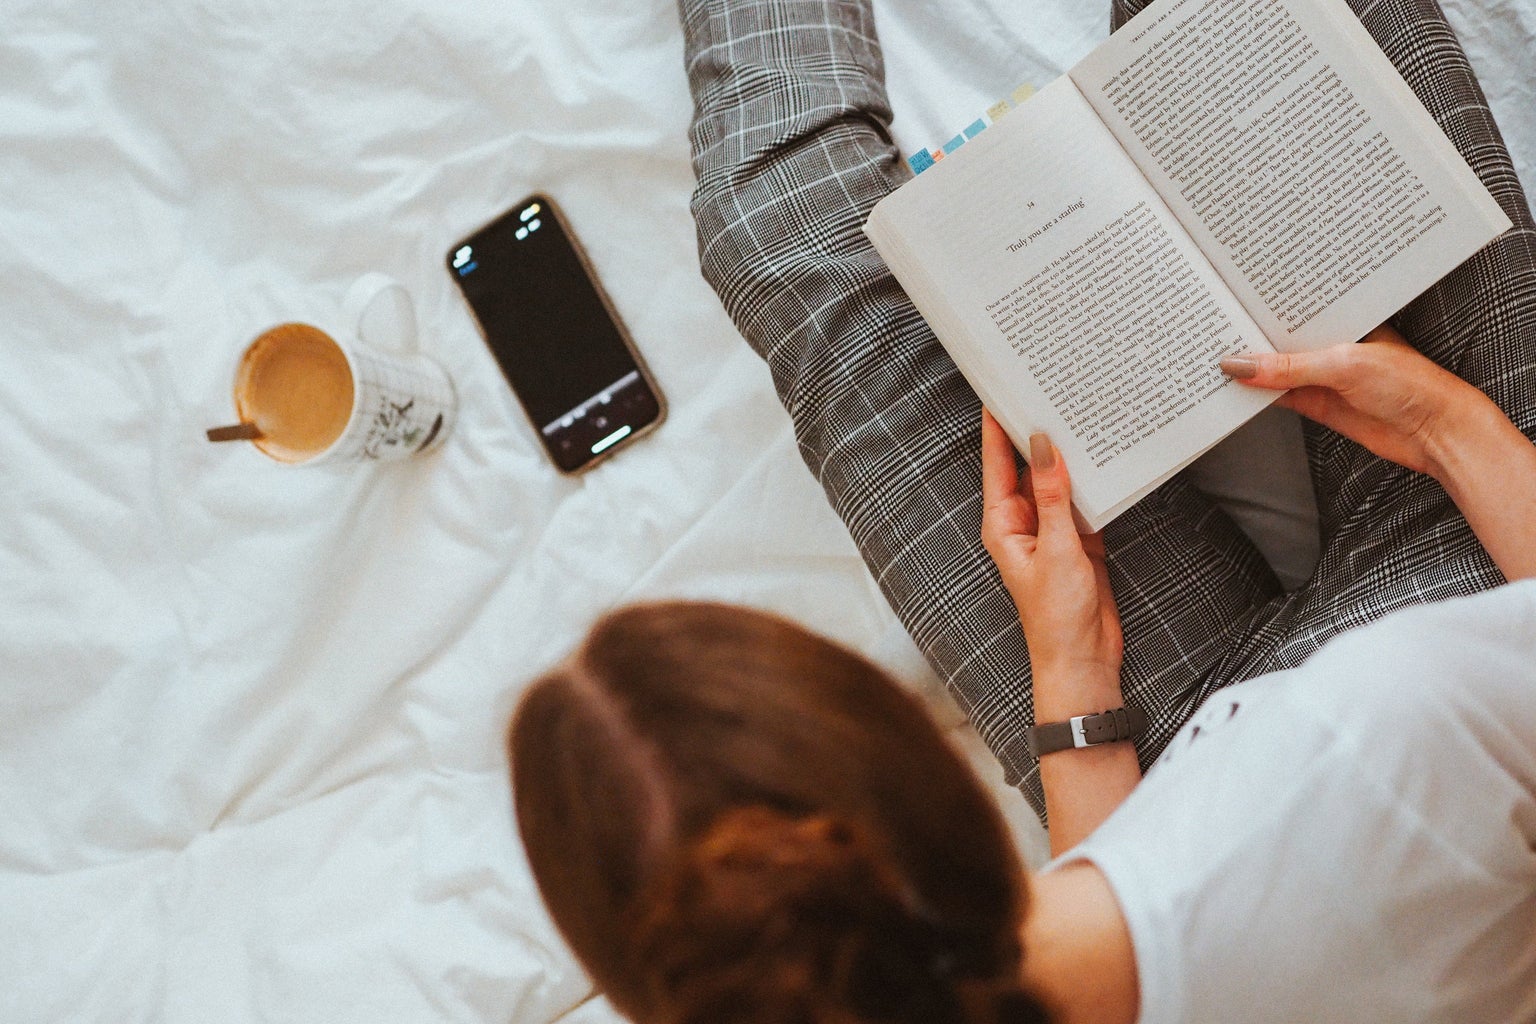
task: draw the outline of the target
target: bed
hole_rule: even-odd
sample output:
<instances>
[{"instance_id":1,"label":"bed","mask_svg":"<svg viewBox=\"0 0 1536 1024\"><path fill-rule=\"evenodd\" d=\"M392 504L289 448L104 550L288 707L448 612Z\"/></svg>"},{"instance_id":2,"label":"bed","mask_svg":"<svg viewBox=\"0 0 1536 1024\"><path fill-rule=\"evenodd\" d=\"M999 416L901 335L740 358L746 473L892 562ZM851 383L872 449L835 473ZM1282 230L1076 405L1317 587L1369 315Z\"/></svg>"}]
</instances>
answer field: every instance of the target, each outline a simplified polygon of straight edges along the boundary
<instances>
[{"instance_id":1,"label":"bed","mask_svg":"<svg viewBox=\"0 0 1536 1024\"><path fill-rule=\"evenodd\" d=\"M7 1021L288 1021L593 1022L613 1020L547 922L513 833L502 735L521 686L567 651L594 616L622 601L675 596L737 600L799 617L870 654L917 689L993 782L1029 859L1042 856L1043 835L970 734L884 603L798 456L765 369L740 340L696 270L681 38L671 0L502 0L498 3L181 1L135 9L77 1L8 3L0 16L0 404L6 432L0 496L0 1015ZM441 265L446 246L536 188L560 199L672 404L660 431L587 476L564 479L546 465ZM202 431L230 418L230 381L240 349L262 328L289 319L336 325L348 284L369 271L390 274L409 289L425 347L456 379L461 418L441 452L402 464L330 469L281 467L246 445L208 445ZM1023 9L1005 0L881 0L878 9L903 150L936 145L1022 82L1048 82L1106 32L1102 5L1046 0ZM1457 0L1451 8L1529 187L1536 182L1536 1Z\"/></svg>"}]
</instances>

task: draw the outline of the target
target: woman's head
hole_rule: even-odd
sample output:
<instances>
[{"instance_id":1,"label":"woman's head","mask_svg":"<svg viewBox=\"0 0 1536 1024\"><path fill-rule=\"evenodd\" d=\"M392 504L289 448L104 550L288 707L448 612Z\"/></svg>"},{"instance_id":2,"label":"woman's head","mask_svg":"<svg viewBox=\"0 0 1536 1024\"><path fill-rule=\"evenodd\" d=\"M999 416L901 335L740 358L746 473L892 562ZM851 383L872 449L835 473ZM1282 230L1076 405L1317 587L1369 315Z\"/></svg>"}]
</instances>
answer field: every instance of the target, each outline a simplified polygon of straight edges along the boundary
<instances>
[{"instance_id":1,"label":"woman's head","mask_svg":"<svg viewBox=\"0 0 1536 1024\"><path fill-rule=\"evenodd\" d=\"M519 825L540 890L566 940L616 1006L644 1024L709 1022L960 1021L1044 1019L1018 988L1023 876L995 807L916 702L865 659L776 617L719 604L671 603L632 607L604 618L565 664L532 685L516 714L509 739Z\"/></svg>"}]
</instances>

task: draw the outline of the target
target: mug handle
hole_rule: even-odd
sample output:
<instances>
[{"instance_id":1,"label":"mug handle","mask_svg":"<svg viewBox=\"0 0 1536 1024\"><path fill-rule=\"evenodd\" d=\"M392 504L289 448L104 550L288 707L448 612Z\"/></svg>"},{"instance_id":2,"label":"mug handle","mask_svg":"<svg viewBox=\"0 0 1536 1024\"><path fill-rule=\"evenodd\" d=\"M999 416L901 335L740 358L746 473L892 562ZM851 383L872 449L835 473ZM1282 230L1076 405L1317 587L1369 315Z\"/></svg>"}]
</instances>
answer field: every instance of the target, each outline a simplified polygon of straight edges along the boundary
<instances>
[{"instance_id":1,"label":"mug handle","mask_svg":"<svg viewBox=\"0 0 1536 1024\"><path fill-rule=\"evenodd\" d=\"M349 287L343 303L344 315L361 341L372 347L403 354L415 351L418 343L417 323L410 295L401 283L381 272L370 272L361 276Z\"/></svg>"}]
</instances>

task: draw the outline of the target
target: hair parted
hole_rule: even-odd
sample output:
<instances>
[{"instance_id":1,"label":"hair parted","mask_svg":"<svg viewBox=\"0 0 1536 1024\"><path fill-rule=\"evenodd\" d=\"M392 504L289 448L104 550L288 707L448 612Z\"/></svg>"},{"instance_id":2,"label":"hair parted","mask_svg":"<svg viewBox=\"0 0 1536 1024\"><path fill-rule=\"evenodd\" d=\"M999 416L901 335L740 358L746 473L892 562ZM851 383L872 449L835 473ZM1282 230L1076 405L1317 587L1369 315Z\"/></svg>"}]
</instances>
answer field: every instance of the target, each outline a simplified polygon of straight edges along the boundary
<instances>
[{"instance_id":1,"label":"hair parted","mask_svg":"<svg viewBox=\"0 0 1536 1024\"><path fill-rule=\"evenodd\" d=\"M866 659L780 618L728 605L676 602L628 607L601 620L567 663L531 685L508 734L518 823L536 880L557 925L590 974L618 1009L642 1024L850 1024L881 1021L935 1024L1023 1024L1048 1018L1020 985L1019 927L1025 902L1022 873L996 808L917 703Z\"/></svg>"}]
</instances>

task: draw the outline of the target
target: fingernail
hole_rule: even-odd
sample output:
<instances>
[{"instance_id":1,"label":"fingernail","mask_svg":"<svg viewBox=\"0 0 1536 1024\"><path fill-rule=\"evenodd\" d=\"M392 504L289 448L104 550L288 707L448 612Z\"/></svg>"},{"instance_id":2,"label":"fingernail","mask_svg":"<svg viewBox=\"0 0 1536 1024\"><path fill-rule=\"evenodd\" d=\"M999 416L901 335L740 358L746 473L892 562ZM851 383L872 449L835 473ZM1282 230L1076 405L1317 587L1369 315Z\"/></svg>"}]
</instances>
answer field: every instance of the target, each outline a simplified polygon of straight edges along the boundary
<instances>
[{"instance_id":1,"label":"fingernail","mask_svg":"<svg viewBox=\"0 0 1536 1024\"><path fill-rule=\"evenodd\" d=\"M1234 379L1247 379L1255 377L1258 372L1258 364L1255 359L1248 357L1231 357L1220 360L1219 367L1222 372Z\"/></svg>"},{"instance_id":2,"label":"fingernail","mask_svg":"<svg viewBox=\"0 0 1536 1024\"><path fill-rule=\"evenodd\" d=\"M1056 451L1047 434L1040 432L1031 435L1030 439L1031 459L1031 464L1034 469L1041 472L1048 472L1054 468L1056 459Z\"/></svg>"}]
</instances>

